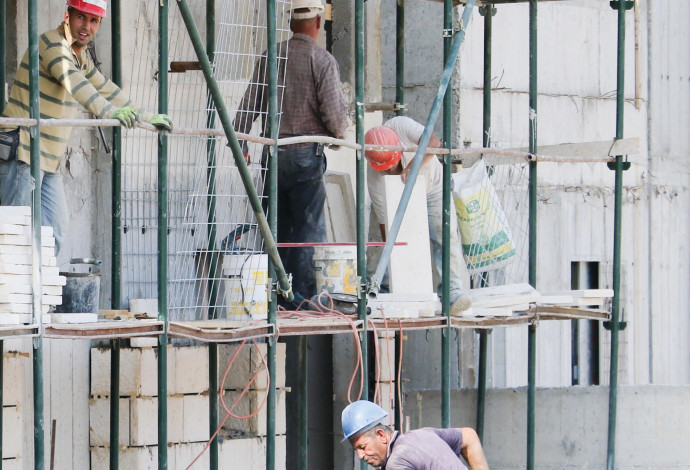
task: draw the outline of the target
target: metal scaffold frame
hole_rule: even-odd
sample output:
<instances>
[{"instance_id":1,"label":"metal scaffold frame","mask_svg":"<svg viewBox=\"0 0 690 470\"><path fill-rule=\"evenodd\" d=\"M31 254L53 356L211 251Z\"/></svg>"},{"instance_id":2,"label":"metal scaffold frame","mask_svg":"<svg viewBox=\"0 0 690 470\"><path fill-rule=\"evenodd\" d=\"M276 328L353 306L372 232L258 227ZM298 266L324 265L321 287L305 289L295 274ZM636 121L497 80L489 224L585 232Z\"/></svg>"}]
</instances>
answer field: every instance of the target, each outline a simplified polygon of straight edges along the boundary
<instances>
[{"instance_id":1,"label":"metal scaffold frame","mask_svg":"<svg viewBox=\"0 0 690 470\"><path fill-rule=\"evenodd\" d=\"M143 324L111 322L80 327L42 324L41 295L33 296L34 325L0 328L0 348L5 337L32 337L33 352L34 468L44 469L43 338L109 339L111 349L110 468L118 469L120 339L145 336L158 338L158 397L167 396L167 346L170 335L209 343L209 390L218 390L218 343L261 337L268 341L267 367L270 379L267 404L266 469L275 469L276 371L276 345L278 329L281 336L346 333L354 326L358 334L362 357L361 377L368 377L367 365L368 341L367 294L376 293L399 228L437 116L443 104L443 149L432 149L443 156L443 284L441 317L400 321L401 329L442 329L442 427L450 427L450 337L453 328L475 328L479 337L477 432L482 438L485 427L487 332L493 328L528 324L528 369L526 467L535 468L536 336L538 320L584 318L611 322L611 348L607 456L607 468L614 469L616 425L621 252L622 173L629 166L624 155L586 160L604 162L615 172L615 192L613 274L614 297L610 316L603 312L581 314L544 312L537 307L521 317L481 320L450 317L450 263L451 166L453 156L492 153L525 160L529 166L529 283L536 288L537 270L537 162L550 160L537 154L537 0L523 0L529 2L529 151L525 153L490 149L492 17L497 13L493 4L516 3L508 0L483 1L480 11L484 17L484 56L483 149L451 149L451 99L447 92L462 39L476 1L466 0L460 30L444 36L444 71L415 158L415 162L374 279L366 282L364 116L365 106L364 79L364 0L356 0L354 11L356 143L327 138L278 139L277 113L276 0L266 0L268 40L267 54L269 95L270 140L235 133L213 73L215 38L214 23L215 1L207 0L207 28L205 45L195 23L186 0L175 0L188 31L224 132L213 131L216 114L209 111L206 129L175 129L174 134L221 135L227 137L270 256L268 277L272 280L267 321L261 325L216 331L189 323L170 322L167 315L167 134L158 134L158 321ZM356 321L316 325L282 324L276 317L277 291L291 295L289 283L276 249L277 205L277 159L268 159L269 217L265 217L237 137L270 145L275 156L279 145L303 141L334 143L356 150L357 273L361 280ZM72 125L113 127L112 214L112 309L121 308L121 189L122 137L118 120L40 120L38 86L38 59L37 0L28 0L31 110L30 119L2 121L31 128L31 175L39 179L39 126ZM158 54L158 113L167 113L168 23L170 0L159 1ZM616 126L616 139L623 139L623 113L625 12L632 2L611 2L618 15L618 60ZM397 1L395 114L403 114L405 99L404 91L405 1ZM32 215L33 291L41 290L40 185L35 189ZM120 14L121 0L112 0L112 80L121 86ZM167 469L167 400L158 400L158 467ZM307 401L300 409L299 468L307 468ZM210 435L218 428L218 397L213 392L209 401ZM444 0L444 31L453 32L452 0ZM6 0L0 0L0 36L6 44ZM210 444L210 468L218 469L218 443ZM0 79L5 82L5 50L1 51ZM300 361L306 360L306 341L300 342ZM0 107L6 102L4 87L0 87ZM306 399L305 383L295 393ZM2 389L0 385L0 432L2 424ZM369 398L366 385L360 398ZM144 129L155 130L152 126L141 124Z\"/></svg>"}]
</instances>

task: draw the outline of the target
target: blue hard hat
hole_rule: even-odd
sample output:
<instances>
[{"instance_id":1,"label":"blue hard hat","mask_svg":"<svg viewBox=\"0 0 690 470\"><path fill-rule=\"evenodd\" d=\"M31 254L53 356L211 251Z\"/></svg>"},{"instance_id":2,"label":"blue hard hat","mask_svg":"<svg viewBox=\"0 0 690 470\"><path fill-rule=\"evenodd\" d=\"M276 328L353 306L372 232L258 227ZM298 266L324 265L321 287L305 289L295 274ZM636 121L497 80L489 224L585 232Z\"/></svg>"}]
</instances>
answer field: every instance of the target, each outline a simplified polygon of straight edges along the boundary
<instances>
[{"instance_id":1,"label":"blue hard hat","mask_svg":"<svg viewBox=\"0 0 690 470\"><path fill-rule=\"evenodd\" d=\"M368 430L376 425L381 423L383 419L387 417L388 413L379 406L372 402L365 400L360 400L352 403L343 410L341 418L344 437L341 442L347 440L357 434Z\"/></svg>"}]
</instances>

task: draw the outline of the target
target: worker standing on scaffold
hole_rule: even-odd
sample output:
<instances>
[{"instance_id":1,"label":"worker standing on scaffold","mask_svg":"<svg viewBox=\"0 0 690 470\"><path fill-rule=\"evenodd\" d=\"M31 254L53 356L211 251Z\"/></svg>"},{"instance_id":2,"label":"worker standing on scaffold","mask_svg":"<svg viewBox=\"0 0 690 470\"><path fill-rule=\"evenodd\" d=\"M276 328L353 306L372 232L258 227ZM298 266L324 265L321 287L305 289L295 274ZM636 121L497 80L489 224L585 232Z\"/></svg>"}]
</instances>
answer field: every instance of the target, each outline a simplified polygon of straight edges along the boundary
<instances>
[{"instance_id":1,"label":"worker standing on scaffold","mask_svg":"<svg viewBox=\"0 0 690 470\"><path fill-rule=\"evenodd\" d=\"M385 227L383 223L386 212L383 179L385 175L399 175L405 183L413 164L414 153L388 150L366 150L365 155L370 164L368 168L367 183L373 211L380 224L381 236L385 242ZM426 180L428 222L434 264L438 279L441 279L442 255L442 215L443 167L434 153L426 153L418 175ZM365 135L365 144L397 146L418 146L425 127L407 116L399 116L386 121L384 125L371 128ZM462 254L457 221L453 210L450 226L450 271L451 275L450 295L451 315L458 315L471 307L471 299L468 293L463 289L462 270L465 264ZM428 147L437 148L442 144L432 133Z\"/></svg>"},{"instance_id":2,"label":"worker standing on scaffold","mask_svg":"<svg viewBox=\"0 0 690 470\"><path fill-rule=\"evenodd\" d=\"M99 118L117 118L125 127L132 128L141 118L160 129L172 130L173 121L166 115L140 112L137 107L118 86L101 74L87 52L88 45L94 38L106 14L107 0L68 0L63 22L57 29L45 32L39 38L39 81L41 118L70 119L76 116L78 103ZM67 204L60 168L71 132L71 127L40 127L41 205L42 225L53 227L57 254L64 241L69 219ZM10 126L0 133L0 204L8 206L31 206L34 184L30 169L30 140L28 127ZM7 106L1 117L14 118L29 118L29 51L27 50L18 69Z\"/></svg>"},{"instance_id":3,"label":"worker standing on scaffold","mask_svg":"<svg viewBox=\"0 0 690 470\"><path fill-rule=\"evenodd\" d=\"M384 424L389 414L376 404L365 400L359 400L348 405L342 412L343 441L349 440L359 459L374 467L386 470L466 470L466 466L459 460L460 455L466 460L472 470L489 470L488 464L479 438L475 430L469 427L444 429L426 428L401 433Z\"/></svg>"},{"instance_id":4,"label":"worker standing on scaffold","mask_svg":"<svg viewBox=\"0 0 690 470\"><path fill-rule=\"evenodd\" d=\"M347 128L346 109L342 91L338 65L334 57L315 43L321 28L324 7L321 0L294 0L292 4L290 28L294 35L286 43L278 44L277 51L287 51L287 61L280 61L279 76L285 76L285 88L279 90L279 100L282 104L279 138L302 136L327 136L343 139ZM280 243L318 243L327 241L324 208L326 193L323 175L326 169L326 160L322 144L305 143L280 146L278 153L278 217L277 238ZM287 272L292 273L295 301L283 305L289 309L296 309L304 298L308 299L316 294L316 286L312 247L280 248L280 255ZM238 132L249 133L253 122L262 112L266 113L268 98L268 88L265 84L265 56L257 62L251 84L246 91L235 120L235 127Z\"/></svg>"}]
</instances>

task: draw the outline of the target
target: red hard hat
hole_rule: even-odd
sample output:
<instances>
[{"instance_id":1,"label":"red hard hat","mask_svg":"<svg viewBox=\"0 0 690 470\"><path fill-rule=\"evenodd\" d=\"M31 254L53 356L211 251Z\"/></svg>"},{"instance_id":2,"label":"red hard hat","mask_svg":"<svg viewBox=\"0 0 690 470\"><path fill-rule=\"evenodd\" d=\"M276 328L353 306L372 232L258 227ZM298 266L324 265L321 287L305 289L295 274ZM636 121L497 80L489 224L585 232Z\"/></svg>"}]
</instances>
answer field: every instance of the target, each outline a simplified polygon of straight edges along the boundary
<instances>
[{"instance_id":1,"label":"red hard hat","mask_svg":"<svg viewBox=\"0 0 690 470\"><path fill-rule=\"evenodd\" d=\"M107 0L67 0L67 6L72 7L80 11L97 16L102 18L106 16Z\"/></svg>"},{"instance_id":2,"label":"red hard hat","mask_svg":"<svg viewBox=\"0 0 690 470\"><path fill-rule=\"evenodd\" d=\"M365 155L372 167L378 171L384 171L396 166L401 158L403 152L390 150L366 150ZM382 145L397 146L401 145L399 137L393 129L385 126L378 126L369 130L365 135L365 144L374 145Z\"/></svg>"}]
</instances>

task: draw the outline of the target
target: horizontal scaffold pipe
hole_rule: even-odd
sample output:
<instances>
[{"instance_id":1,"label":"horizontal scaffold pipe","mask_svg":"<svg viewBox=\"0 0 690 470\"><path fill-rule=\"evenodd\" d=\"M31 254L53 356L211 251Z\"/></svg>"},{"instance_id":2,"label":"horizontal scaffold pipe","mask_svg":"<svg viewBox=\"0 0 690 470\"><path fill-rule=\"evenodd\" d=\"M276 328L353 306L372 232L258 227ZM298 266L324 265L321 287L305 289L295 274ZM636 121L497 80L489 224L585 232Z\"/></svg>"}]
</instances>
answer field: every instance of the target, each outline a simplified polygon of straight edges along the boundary
<instances>
[{"instance_id":1,"label":"horizontal scaffold pipe","mask_svg":"<svg viewBox=\"0 0 690 470\"><path fill-rule=\"evenodd\" d=\"M528 152L490 148L469 148L458 149L436 148L429 147L426 152L438 155L449 154L453 156L465 157L480 155L495 155L523 160L529 162L583 163L606 162L615 161L615 157L607 156L582 156L576 157L533 154ZM121 126L120 120L115 119L41 119L41 127L114 127ZM278 139L277 145L281 146L302 143L319 143L358 150L362 147L356 143L325 136L300 136ZM225 137L224 131L220 130L201 128L173 128L168 135L210 136ZM27 118L0 118L0 125L30 127L36 125L36 120ZM418 146L399 146L365 145L365 150L384 150L408 152L416 152ZM244 140L270 146L275 145L272 139L237 132L238 139ZM156 127L148 123L137 123L136 126L142 129L154 132L159 132Z\"/></svg>"}]
</instances>

